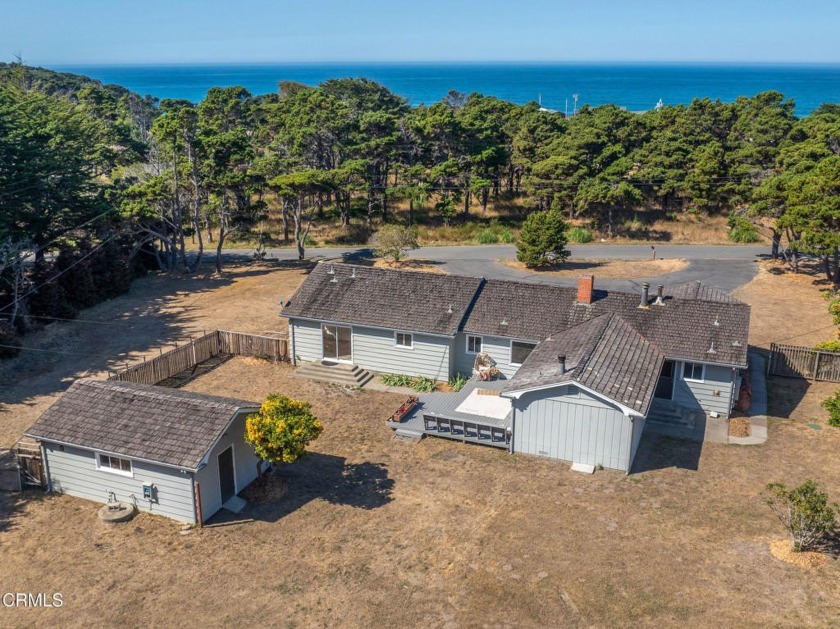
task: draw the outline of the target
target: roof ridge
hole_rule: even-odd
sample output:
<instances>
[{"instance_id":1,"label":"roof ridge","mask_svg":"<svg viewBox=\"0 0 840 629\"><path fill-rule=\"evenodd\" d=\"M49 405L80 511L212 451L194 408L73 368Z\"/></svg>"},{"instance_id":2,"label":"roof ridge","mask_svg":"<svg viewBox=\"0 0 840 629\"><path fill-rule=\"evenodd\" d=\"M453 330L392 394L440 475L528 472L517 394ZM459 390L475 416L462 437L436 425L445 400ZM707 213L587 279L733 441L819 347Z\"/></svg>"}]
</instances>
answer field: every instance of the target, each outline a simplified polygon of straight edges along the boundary
<instances>
[{"instance_id":1,"label":"roof ridge","mask_svg":"<svg viewBox=\"0 0 840 629\"><path fill-rule=\"evenodd\" d=\"M137 394L146 397L162 397L177 400L181 402L188 401L199 403L231 406L236 408L261 406L258 402L253 402L229 397L171 388L119 380L99 380L91 378L83 378L73 382L82 386L94 386L101 389L119 389Z\"/></svg>"}]
</instances>

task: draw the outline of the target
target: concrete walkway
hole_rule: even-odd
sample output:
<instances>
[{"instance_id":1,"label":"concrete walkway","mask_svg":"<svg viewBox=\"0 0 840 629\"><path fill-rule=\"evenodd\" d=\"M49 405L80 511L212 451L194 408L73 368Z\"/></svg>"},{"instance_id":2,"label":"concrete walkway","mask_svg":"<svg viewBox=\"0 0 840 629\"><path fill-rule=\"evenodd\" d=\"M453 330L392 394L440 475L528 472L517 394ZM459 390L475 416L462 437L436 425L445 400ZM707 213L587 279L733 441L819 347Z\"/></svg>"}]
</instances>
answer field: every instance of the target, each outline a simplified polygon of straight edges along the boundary
<instances>
[{"instance_id":1,"label":"concrete walkway","mask_svg":"<svg viewBox=\"0 0 840 629\"><path fill-rule=\"evenodd\" d=\"M763 355L756 352L750 352L748 357L751 391L752 395L750 407L748 412L751 422L751 434L747 437L729 437L729 443L740 445L757 445L765 443L767 439L767 396L766 373L766 361Z\"/></svg>"}]
</instances>

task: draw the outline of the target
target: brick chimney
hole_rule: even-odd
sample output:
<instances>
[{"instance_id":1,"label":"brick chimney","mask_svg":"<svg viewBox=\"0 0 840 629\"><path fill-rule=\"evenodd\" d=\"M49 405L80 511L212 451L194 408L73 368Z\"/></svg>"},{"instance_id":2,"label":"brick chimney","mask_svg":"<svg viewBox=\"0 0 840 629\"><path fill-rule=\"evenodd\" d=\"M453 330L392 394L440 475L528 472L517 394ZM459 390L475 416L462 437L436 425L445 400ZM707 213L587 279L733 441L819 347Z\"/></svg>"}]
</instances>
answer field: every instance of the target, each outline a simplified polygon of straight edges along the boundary
<instances>
[{"instance_id":1,"label":"brick chimney","mask_svg":"<svg viewBox=\"0 0 840 629\"><path fill-rule=\"evenodd\" d=\"M580 277L578 282L577 303L584 304L591 304L593 300L594 286L594 275L589 275Z\"/></svg>"}]
</instances>

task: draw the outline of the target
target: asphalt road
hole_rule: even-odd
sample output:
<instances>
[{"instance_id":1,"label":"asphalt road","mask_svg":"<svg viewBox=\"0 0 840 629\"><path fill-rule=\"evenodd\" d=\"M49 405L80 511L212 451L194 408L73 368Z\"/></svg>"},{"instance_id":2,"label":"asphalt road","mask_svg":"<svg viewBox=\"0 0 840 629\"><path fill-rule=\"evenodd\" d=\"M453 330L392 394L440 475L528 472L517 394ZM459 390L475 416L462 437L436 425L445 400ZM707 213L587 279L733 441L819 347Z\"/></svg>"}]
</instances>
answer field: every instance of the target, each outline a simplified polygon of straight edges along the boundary
<instances>
[{"instance_id":1,"label":"asphalt road","mask_svg":"<svg viewBox=\"0 0 840 629\"><path fill-rule=\"evenodd\" d=\"M681 258L690 261L689 266L679 271L655 277L626 280L598 280L596 275L597 286L615 290L636 290L641 282L648 281L652 284L673 284L699 280L710 285L729 291L749 282L757 273L757 260L770 254L768 246L662 245L656 245L656 258ZM563 285L574 285L577 279L540 275L517 270L501 264L497 260L515 258L516 252L514 245L486 245L470 246L423 247L411 252L408 257L424 259L438 264L449 273ZM573 245L569 247L573 259L617 259L630 260L651 259L653 252L651 245ZM311 248L306 251L306 259L340 259L348 262L371 257L371 250L363 248ZM293 248L267 249L267 259L296 260L297 254ZM252 250L227 250L230 256L251 256Z\"/></svg>"}]
</instances>

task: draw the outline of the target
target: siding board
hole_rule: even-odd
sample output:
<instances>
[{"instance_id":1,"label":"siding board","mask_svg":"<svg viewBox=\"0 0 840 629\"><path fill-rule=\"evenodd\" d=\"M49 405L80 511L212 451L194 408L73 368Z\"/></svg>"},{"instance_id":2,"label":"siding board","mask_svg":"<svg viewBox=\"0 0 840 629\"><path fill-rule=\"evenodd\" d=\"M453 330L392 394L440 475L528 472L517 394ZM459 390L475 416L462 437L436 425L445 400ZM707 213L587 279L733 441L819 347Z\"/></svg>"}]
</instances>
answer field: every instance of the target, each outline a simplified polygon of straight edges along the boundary
<instances>
[{"instance_id":1,"label":"siding board","mask_svg":"<svg viewBox=\"0 0 840 629\"><path fill-rule=\"evenodd\" d=\"M450 350L453 339L413 333L413 349L400 348L394 345L394 331L353 326L353 362L361 367L378 372L403 374L428 377L437 380L448 380L450 369Z\"/></svg>"},{"instance_id":2,"label":"siding board","mask_svg":"<svg viewBox=\"0 0 840 629\"><path fill-rule=\"evenodd\" d=\"M721 366L705 365L704 382L685 381L683 374L683 363L677 363L678 372L674 388L673 402L686 408L708 412L717 412L725 417L729 415L734 384L733 369Z\"/></svg>"},{"instance_id":3,"label":"siding board","mask_svg":"<svg viewBox=\"0 0 840 629\"><path fill-rule=\"evenodd\" d=\"M48 442L44 442L51 483L54 491L102 503L107 502L109 491L113 491L118 501L136 502L138 509L188 523L194 523L194 503L191 476L178 470L132 460L133 478L97 469L94 451L65 445L64 451L60 450L58 445ZM143 498L143 482L151 482L157 487L157 503L151 503Z\"/></svg>"},{"instance_id":4,"label":"siding board","mask_svg":"<svg viewBox=\"0 0 840 629\"><path fill-rule=\"evenodd\" d=\"M571 397L563 395L565 388L528 393L516 401L517 415L515 450L524 453L547 456L571 462L585 463L628 472L634 432L633 422L618 409L582 393L580 397Z\"/></svg>"}]
</instances>

